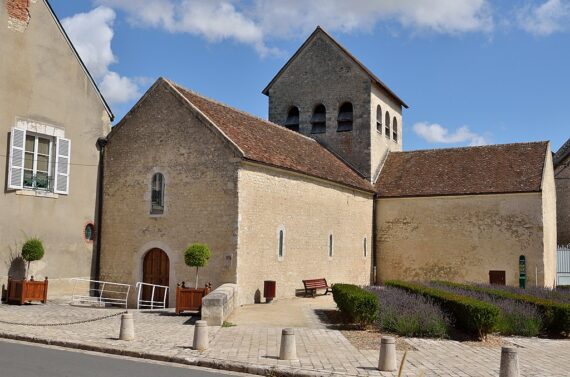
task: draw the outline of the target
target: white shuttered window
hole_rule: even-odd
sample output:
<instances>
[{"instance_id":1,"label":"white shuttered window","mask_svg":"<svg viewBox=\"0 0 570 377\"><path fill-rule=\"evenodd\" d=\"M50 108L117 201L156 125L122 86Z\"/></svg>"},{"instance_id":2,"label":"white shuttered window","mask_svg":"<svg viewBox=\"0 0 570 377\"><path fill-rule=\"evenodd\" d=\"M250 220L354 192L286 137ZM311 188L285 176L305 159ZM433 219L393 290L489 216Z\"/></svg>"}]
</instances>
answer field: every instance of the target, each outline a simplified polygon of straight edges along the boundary
<instances>
[{"instance_id":1,"label":"white shuttered window","mask_svg":"<svg viewBox=\"0 0 570 377\"><path fill-rule=\"evenodd\" d=\"M26 132L25 130L13 127L11 131L10 153L9 162L8 189L23 189L24 165L24 158L25 148Z\"/></svg>"},{"instance_id":2,"label":"white shuttered window","mask_svg":"<svg viewBox=\"0 0 570 377\"><path fill-rule=\"evenodd\" d=\"M68 139L58 137L56 144L55 178L54 189L54 193L64 194L68 194L69 190L69 181L70 163L71 141Z\"/></svg>"}]
</instances>

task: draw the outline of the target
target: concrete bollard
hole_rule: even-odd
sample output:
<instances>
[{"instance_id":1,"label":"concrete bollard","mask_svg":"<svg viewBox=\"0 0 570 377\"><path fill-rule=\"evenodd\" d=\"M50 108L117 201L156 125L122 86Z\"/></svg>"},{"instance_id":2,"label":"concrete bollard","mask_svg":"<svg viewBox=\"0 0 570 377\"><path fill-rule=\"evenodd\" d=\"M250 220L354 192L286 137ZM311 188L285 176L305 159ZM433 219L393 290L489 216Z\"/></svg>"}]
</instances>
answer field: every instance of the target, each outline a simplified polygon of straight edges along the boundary
<instances>
[{"instance_id":1,"label":"concrete bollard","mask_svg":"<svg viewBox=\"0 0 570 377\"><path fill-rule=\"evenodd\" d=\"M193 348L200 351L208 349L209 345L207 321L203 320L196 321L194 331Z\"/></svg>"},{"instance_id":2,"label":"concrete bollard","mask_svg":"<svg viewBox=\"0 0 570 377\"><path fill-rule=\"evenodd\" d=\"M297 360L296 343L294 329L290 328L286 328L282 330L282 332L279 359L284 360Z\"/></svg>"},{"instance_id":3,"label":"concrete bollard","mask_svg":"<svg viewBox=\"0 0 570 377\"><path fill-rule=\"evenodd\" d=\"M120 329L119 340L123 340L127 341L134 340L135 336L133 314L131 313L126 313L121 315L121 322Z\"/></svg>"},{"instance_id":4,"label":"concrete bollard","mask_svg":"<svg viewBox=\"0 0 570 377\"><path fill-rule=\"evenodd\" d=\"M515 347L502 347L501 354L500 368L500 372L499 377L519 377L518 352Z\"/></svg>"},{"instance_id":5,"label":"concrete bollard","mask_svg":"<svg viewBox=\"0 0 570 377\"><path fill-rule=\"evenodd\" d=\"M378 369L381 371L395 371L397 368L396 356L395 337L382 337L381 340Z\"/></svg>"}]
</instances>

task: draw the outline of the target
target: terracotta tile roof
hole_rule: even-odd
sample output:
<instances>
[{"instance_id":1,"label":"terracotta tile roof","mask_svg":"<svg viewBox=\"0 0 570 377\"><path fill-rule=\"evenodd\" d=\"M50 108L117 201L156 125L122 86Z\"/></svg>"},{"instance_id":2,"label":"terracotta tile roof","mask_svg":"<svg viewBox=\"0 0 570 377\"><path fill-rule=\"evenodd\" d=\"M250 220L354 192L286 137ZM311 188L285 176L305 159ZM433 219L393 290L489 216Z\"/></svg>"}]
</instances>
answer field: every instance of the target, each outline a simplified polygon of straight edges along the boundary
<instances>
[{"instance_id":1,"label":"terracotta tile roof","mask_svg":"<svg viewBox=\"0 0 570 377\"><path fill-rule=\"evenodd\" d=\"M246 159L328 180L370 192L374 192L374 187L346 164L314 140L275 124L199 95L170 81L165 80L170 84L193 105L214 123L226 136L233 143L242 151Z\"/></svg>"},{"instance_id":2,"label":"terracotta tile roof","mask_svg":"<svg viewBox=\"0 0 570 377\"><path fill-rule=\"evenodd\" d=\"M389 154L376 185L377 191L380 197L402 197L477 194L530 192L541 191L542 174L549 142L535 142L474 147L401 152L394 152Z\"/></svg>"}]
</instances>

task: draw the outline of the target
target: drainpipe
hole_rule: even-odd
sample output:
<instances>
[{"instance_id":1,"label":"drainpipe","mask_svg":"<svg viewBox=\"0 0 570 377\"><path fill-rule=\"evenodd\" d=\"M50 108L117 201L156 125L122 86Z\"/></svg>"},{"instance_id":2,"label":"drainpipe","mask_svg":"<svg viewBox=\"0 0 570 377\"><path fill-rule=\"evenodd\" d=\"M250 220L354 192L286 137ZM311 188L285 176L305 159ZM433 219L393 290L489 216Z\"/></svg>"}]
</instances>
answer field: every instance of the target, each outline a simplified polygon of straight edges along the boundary
<instances>
[{"instance_id":1,"label":"drainpipe","mask_svg":"<svg viewBox=\"0 0 570 377\"><path fill-rule=\"evenodd\" d=\"M371 274L372 284L375 285L377 284L377 269L376 264L377 258L376 254L377 244L376 236L377 238L377 223L376 218L378 209L377 206L377 201L378 195L374 193L373 200L373 208L372 231L372 240L371 244L372 260L372 264L371 268L372 268Z\"/></svg>"},{"instance_id":2,"label":"drainpipe","mask_svg":"<svg viewBox=\"0 0 570 377\"><path fill-rule=\"evenodd\" d=\"M96 145L99 152L98 177L97 180L97 191L96 196L97 200L96 217L96 223L95 227L96 231L95 256L93 276L94 274L94 280L100 280L100 260L101 252L102 230L103 195L104 162L104 153L107 140L104 136L97 139Z\"/></svg>"}]
</instances>

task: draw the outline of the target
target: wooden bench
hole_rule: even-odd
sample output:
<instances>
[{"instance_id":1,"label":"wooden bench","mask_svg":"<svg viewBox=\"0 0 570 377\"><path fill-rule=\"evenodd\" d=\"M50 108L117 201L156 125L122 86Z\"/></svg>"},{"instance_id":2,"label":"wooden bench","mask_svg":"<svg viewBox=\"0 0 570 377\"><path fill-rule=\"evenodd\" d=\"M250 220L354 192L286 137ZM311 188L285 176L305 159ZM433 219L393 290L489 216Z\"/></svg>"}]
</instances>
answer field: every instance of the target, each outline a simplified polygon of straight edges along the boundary
<instances>
[{"instance_id":1,"label":"wooden bench","mask_svg":"<svg viewBox=\"0 0 570 377\"><path fill-rule=\"evenodd\" d=\"M325 278L320 278L318 279L312 279L304 280L302 281L304 285L305 291L305 297L307 296L310 291L312 295L314 297L316 293L317 289L326 289L324 295L328 294L330 290L330 288L327 283Z\"/></svg>"}]
</instances>

